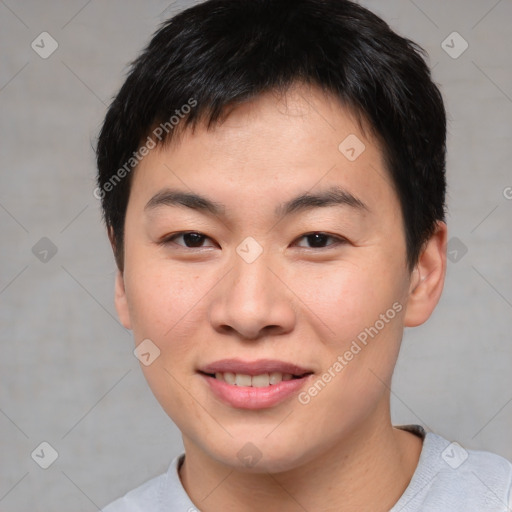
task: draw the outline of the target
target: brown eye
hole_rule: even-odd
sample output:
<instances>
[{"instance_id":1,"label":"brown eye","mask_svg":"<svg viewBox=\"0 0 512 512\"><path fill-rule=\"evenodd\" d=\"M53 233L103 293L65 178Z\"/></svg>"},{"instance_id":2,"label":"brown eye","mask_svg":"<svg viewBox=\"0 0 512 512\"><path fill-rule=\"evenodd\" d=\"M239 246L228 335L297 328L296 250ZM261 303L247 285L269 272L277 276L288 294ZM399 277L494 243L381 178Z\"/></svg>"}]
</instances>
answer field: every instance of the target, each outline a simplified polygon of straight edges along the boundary
<instances>
[{"instance_id":1,"label":"brown eye","mask_svg":"<svg viewBox=\"0 0 512 512\"><path fill-rule=\"evenodd\" d=\"M339 244L339 243L343 243L343 239L329 235L325 233L319 232L315 232L302 235L299 240L306 239L310 245L306 246L298 244L300 247L313 248L323 248L331 246L335 246ZM326 243L330 240L335 241L331 243Z\"/></svg>"},{"instance_id":2,"label":"brown eye","mask_svg":"<svg viewBox=\"0 0 512 512\"><path fill-rule=\"evenodd\" d=\"M166 239L163 243L168 243L172 242L187 248L194 248L209 247L203 245L205 241L209 239L206 235L198 232L180 232L182 233L177 233ZM184 241L181 243L176 241L181 239Z\"/></svg>"}]
</instances>

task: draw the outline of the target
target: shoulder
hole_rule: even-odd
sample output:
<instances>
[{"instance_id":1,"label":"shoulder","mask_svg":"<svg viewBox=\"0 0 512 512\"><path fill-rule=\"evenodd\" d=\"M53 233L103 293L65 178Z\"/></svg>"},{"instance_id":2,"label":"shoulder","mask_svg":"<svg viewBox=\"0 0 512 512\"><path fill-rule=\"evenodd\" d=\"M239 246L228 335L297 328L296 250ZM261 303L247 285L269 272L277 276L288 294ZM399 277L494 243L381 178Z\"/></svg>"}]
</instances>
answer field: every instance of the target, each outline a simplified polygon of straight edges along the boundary
<instances>
[{"instance_id":1,"label":"shoulder","mask_svg":"<svg viewBox=\"0 0 512 512\"><path fill-rule=\"evenodd\" d=\"M424 444L417 469L400 502L403 507L403 512L417 510L428 512L447 510L454 512L508 512L511 498L512 478L512 464L502 457L489 452L466 449L457 443L451 442L436 434L430 433L425 435Z\"/></svg>"},{"instance_id":2,"label":"shoulder","mask_svg":"<svg viewBox=\"0 0 512 512\"><path fill-rule=\"evenodd\" d=\"M167 472L153 478L111 503L102 509L102 512L161 512L169 510L170 506L173 511L180 512L190 512L196 510L181 483L179 475L179 467L183 460L184 454L181 454L173 459L169 467Z\"/></svg>"},{"instance_id":3,"label":"shoulder","mask_svg":"<svg viewBox=\"0 0 512 512\"><path fill-rule=\"evenodd\" d=\"M158 510L159 489L167 475L163 474L149 480L143 484L127 493L122 497L114 501L102 509L102 512L152 512Z\"/></svg>"}]
</instances>

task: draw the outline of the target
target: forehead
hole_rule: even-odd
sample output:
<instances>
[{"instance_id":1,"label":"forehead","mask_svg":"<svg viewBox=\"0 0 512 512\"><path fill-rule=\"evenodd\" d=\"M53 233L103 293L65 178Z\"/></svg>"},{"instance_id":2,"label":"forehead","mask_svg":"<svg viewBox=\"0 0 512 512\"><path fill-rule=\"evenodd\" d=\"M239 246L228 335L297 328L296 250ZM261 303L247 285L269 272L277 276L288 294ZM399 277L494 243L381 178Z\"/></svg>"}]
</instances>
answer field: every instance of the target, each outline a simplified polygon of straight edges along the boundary
<instances>
[{"instance_id":1,"label":"forehead","mask_svg":"<svg viewBox=\"0 0 512 512\"><path fill-rule=\"evenodd\" d=\"M273 203L272 209L286 198L318 188L326 188L334 185L342 187L366 204L387 201L396 202L390 177L385 168L383 154L379 143L368 128L360 125L356 115L336 99L314 87L297 86L282 94L269 92L227 110L221 121L208 128L202 123L184 128L171 144L158 146L147 155L139 165L133 178L132 193L144 196L147 200L166 186L213 196L221 203L257 207L250 202L258 197L258 204Z\"/></svg>"}]
</instances>

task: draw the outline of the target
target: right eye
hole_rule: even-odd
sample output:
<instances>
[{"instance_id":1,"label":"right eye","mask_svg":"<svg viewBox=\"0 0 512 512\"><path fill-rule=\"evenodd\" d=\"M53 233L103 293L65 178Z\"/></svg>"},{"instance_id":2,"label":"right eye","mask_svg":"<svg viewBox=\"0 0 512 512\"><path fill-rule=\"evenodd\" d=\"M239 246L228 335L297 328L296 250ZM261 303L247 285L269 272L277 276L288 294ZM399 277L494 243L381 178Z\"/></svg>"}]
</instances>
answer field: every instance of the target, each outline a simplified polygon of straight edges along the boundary
<instances>
[{"instance_id":1,"label":"right eye","mask_svg":"<svg viewBox=\"0 0 512 512\"><path fill-rule=\"evenodd\" d=\"M185 232L179 232L172 235L165 237L160 244L165 245L172 243L188 248L214 247L216 245L204 246L203 244L205 240L210 240L207 236L199 232L189 231ZM182 239L184 243L179 243L175 241Z\"/></svg>"}]
</instances>

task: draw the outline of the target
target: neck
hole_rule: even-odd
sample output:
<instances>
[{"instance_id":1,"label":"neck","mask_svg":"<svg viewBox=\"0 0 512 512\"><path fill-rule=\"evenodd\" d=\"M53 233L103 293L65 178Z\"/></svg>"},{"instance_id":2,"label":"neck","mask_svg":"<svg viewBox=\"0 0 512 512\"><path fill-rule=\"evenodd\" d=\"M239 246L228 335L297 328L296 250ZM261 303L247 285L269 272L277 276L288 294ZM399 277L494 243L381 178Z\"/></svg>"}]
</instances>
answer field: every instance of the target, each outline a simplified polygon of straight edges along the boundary
<instances>
[{"instance_id":1,"label":"neck","mask_svg":"<svg viewBox=\"0 0 512 512\"><path fill-rule=\"evenodd\" d=\"M280 512L292 512L308 510L319 512L354 512L363 509L378 512L389 511L403 493L410 481L417 465L423 442L415 435L392 427L387 403L386 422L378 415L380 421L369 421L363 426L359 426L336 445L304 465L279 473L250 473L237 470L213 460L195 445L185 439L186 459L180 471L180 476L184 487L194 503L204 512L223 511L246 511L275 510L278 503Z\"/></svg>"}]
</instances>

